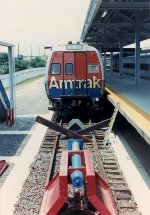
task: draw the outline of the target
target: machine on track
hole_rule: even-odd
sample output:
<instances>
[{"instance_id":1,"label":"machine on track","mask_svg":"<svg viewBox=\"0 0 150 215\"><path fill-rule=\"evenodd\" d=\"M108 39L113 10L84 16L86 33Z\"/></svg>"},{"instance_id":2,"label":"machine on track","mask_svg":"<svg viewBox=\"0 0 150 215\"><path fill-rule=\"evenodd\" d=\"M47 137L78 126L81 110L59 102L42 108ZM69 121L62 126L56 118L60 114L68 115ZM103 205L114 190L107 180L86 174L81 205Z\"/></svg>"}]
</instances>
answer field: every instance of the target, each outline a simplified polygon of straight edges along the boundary
<instances>
[{"instance_id":1,"label":"machine on track","mask_svg":"<svg viewBox=\"0 0 150 215\"><path fill-rule=\"evenodd\" d=\"M69 130L64 128L57 124L38 116L36 120L38 122L61 133L66 136L67 146L67 149L62 152L59 171L55 175L45 188L41 207L40 211L40 215L57 215L55 214L64 215L75 214L98 215L117 215L117 211L112 194L110 187L94 170L92 158L90 150L84 150L84 144L92 140L81 135L88 132L89 132L108 123L109 119L96 124L84 129L81 121L74 119L70 122L70 126ZM69 198L70 191L73 196L70 200ZM67 137L71 137L68 140ZM74 129L72 132L72 127Z\"/></svg>"}]
</instances>

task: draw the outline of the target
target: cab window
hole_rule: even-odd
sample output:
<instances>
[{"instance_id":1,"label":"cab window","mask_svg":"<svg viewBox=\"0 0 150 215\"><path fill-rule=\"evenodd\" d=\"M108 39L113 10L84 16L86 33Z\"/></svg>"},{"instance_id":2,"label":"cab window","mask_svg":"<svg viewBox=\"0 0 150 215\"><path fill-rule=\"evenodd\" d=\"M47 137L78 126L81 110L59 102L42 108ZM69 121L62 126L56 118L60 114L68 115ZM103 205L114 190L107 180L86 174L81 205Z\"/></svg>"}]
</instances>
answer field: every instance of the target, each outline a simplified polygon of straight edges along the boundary
<instances>
[{"instance_id":1,"label":"cab window","mask_svg":"<svg viewBox=\"0 0 150 215\"><path fill-rule=\"evenodd\" d=\"M65 70L67 75L69 75L73 74L73 64L72 63L69 63L65 64Z\"/></svg>"},{"instance_id":2,"label":"cab window","mask_svg":"<svg viewBox=\"0 0 150 215\"><path fill-rule=\"evenodd\" d=\"M53 63L51 66L51 71L50 69L51 74L55 75L60 74L61 70L61 65L58 63Z\"/></svg>"}]
</instances>

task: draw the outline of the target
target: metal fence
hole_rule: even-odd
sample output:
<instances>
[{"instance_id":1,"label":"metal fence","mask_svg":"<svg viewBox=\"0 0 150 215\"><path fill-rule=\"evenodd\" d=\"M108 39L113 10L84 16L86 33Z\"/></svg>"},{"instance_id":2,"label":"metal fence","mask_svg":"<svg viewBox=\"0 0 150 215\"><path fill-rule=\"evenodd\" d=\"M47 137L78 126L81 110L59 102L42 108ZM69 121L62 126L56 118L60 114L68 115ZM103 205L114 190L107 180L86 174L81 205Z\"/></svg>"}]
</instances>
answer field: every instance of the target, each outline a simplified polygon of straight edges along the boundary
<instances>
[{"instance_id":1,"label":"metal fence","mask_svg":"<svg viewBox=\"0 0 150 215\"><path fill-rule=\"evenodd\" d=\"M28 69L13 73L14 85L15 85L24 81L28 79L32 78L42 75L46 74L45 73L45 69L47 68L43 67L40 67L42 68L36 68ZM9 74L4 74L6 75L0 75L0 78L3 84L4 88L10 87L9 86Z\"/></svg>"}]
</instances>

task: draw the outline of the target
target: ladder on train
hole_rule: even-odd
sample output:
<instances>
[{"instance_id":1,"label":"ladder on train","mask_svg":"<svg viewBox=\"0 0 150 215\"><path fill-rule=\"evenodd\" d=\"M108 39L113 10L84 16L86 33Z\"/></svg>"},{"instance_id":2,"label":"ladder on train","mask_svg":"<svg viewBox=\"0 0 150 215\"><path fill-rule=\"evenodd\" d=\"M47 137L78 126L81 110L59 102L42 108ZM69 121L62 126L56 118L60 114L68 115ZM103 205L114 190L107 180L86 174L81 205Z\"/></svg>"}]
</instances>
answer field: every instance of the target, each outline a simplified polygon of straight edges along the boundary
<instances>
[{"instance_id":1,"label":"ladder on train","mask_svg":"<svg viewBox=\"0 0 150 215\"><path fill-rule=\"evenodd\" d=\"M109 139L110 134L112 130L116 117L120 107L119 103L117 103L114 110L113 114L110 121L109 126L106 132L105 131L105 136L103 141L104 147L106 145Z\"/></svg>"}]
</instances>

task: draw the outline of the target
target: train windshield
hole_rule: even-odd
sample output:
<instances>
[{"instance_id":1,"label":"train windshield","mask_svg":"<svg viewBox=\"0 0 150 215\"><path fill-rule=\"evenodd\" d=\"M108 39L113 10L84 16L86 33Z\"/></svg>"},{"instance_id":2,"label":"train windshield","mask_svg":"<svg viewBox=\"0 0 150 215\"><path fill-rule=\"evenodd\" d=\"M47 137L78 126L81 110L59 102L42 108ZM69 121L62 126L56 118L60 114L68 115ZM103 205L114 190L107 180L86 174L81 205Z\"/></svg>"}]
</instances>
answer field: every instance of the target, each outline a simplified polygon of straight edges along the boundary
<instances>
[{"instance_id":1,"label":"train windshield","mask_svg":"<svg viewBox=\"0 0 150 215\"><path fill-rule=\"evenodd\" d=\"M71 75L73 72L73 64L71 63L66 63L65 66L65 71L67 75Z\"/></svg>"},{"instance_id":2,"label":"train windshield","mask_svg":"<svg viewBox=\"0 0 150 215\"><path fill-rule=\"evenodd\" d=\"M51 71L50 69L51 74L56 75L56 74L60 74L61 70L61 65L58 63L53 63L51 66Z\"/></svg>"}]
</instances>

